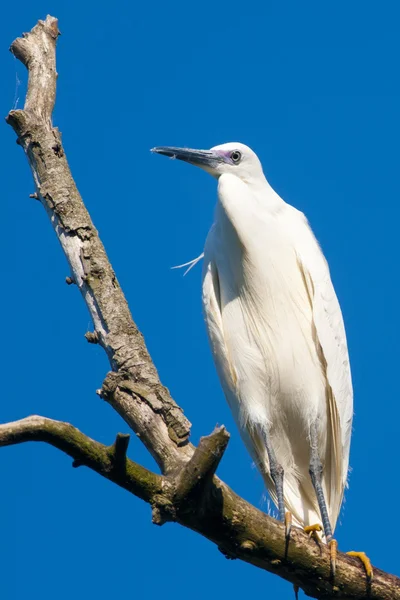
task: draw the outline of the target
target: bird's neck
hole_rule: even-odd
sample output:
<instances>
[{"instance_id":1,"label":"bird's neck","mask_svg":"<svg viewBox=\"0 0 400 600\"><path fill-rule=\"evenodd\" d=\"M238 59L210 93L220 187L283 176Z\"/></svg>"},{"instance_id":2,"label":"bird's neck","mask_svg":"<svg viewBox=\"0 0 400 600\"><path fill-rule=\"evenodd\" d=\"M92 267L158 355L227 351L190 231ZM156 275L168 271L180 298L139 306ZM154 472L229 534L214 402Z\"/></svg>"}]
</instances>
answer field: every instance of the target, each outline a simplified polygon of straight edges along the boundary
<instances>
[{"instance_id":1,"label":"bird's neck","mask_svg":"<svg viewBox=\"0 0 400 600\"><path fill-rule=\"evenodd\" d=\"M288 206L274 191L266 181L246 182L230 174L225 174L219 178L218 187L218 193L219 201L216 209L215 220L223 237L237 238L243 247L249 249L260 237L264 238L269 229L274 230L276 218Z\"/></svg>"},{"instance_id":2,"label":"bird's neck","mask_svg":"<svg viewBox=\"0 0 400 600\"><path fill-rule=\"evenodd\" d=\"M276 193L263 174L262 180L261 178L251 179L246 183L250 191L265 208L266 206L271 213L276 213L281 211L286 205L283 199Z\"/></svg>"},{"instance_id":3,"label":"bird's neck","mask_svg":"<svg viewBox=\"0 0 400 600\"><path fill-rule=\"evenodd\" d=\"M219 179L218 185L219 197L221 204L226 205L226 209L230 205L231 209L246 213L246 212L264 214L268 213L273 216L279 213L288 206L284 201L274 190L268 182L264 175L244 180L231 175L224 174Z\"/></svg>"}]
</instances>

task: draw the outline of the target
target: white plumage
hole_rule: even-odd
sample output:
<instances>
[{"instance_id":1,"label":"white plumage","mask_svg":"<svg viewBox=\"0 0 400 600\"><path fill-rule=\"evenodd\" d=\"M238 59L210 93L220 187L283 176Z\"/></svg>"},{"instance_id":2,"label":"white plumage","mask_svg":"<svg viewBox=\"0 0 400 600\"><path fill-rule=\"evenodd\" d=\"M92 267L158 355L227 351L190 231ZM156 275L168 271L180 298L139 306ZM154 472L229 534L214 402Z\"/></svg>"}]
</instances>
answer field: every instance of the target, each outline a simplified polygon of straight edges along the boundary
<instances>
[{"instance_id":1,"label":"white plumage","mask_svg":"<svg viewBox=\"0 0 400 600\"><path fill-rule=\"evenodd\" d=\"M266 181L258 157L247 147L238 143L230 143L205 151L160 148L154 150L197 164L218 178L218 199L214 222L205 245L203 279L203 306L212 353L224 392L245 443L263 477L272 499L277 503L276 489L271 477L265 439L269 442L284 473L284 503L298 526L324 524L310 475L310 427L315 424L318 456L322 464L322 486L332 530L337 522L347 477L353 408L351 376L343 319L326 261L304 215L281 199Z\"/></svg>"}]
</instances>

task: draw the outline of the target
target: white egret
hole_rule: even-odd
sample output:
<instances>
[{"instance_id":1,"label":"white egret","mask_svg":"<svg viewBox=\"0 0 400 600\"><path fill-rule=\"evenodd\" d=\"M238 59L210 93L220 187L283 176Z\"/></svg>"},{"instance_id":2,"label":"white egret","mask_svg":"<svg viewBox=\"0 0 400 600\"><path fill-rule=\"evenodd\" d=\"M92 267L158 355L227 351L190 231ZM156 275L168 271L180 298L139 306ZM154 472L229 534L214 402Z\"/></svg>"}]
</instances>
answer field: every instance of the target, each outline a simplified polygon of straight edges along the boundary
<instances>
[{"instance_id":1,"label":"white egret","mask_svg":"<svg viewBox=\"0 0 400 600\"><path fill-rule=\"evenodd\" d=\"M218 199L214 221L205 243L203 278L203 305L211 349L224 392L244 441L263 477L268 490L290 535L291 522L310 531L323 531L323 539L331 545L332 566L334 571L337 544L333 536L347 480L353 411L353 392L344 324L327 263L304 214L282 200L266 181L259 159L251 149L241 143L227 143L206 151L171 147L153 148L154 152L182 160L202 168L218 179ZM368 576L372 575L370 563L363 553L353 553L363 560Z\"/></svg>"}]
</instances>

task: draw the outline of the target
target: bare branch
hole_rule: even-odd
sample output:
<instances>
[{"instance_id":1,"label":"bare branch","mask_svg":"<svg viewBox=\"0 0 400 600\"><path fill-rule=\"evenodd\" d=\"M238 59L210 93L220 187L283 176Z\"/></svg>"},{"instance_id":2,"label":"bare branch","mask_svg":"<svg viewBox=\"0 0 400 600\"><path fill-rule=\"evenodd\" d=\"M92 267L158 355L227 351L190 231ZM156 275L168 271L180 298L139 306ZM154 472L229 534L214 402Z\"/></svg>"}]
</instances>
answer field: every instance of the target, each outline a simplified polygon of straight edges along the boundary
<instances>
[{"instance_id":1,"label":"bare branch","mask_svg":"<svg viewBox=\"0 0 400 600\"><path fill-rule=\"evenodd\" d=\"M329 549L323 544L319 545L301 530L293 527L287 556L285 558L285 544L284 525L260 511L238 496L215 476L209 483L208 493L204 495L201 489L187 497L187 504L176 500L180 480L155 474L126 458L125 451L128 439L120 434L113 445L108 447L91 439L69 424L36 416L0 426L0 447L30 441L43 441L58 448L73 458L81 465L85 465L152 505L154 521L160 524L166 520L175 521L203 535L216 544L225 556L242 560L278 575L299 586L311 597L361 600L367 598L373 600L400 600L400 580L375 568L373 580L369 592L364 571L359 561L339 552L337 559L337 572L334 585L330 578ZM206 439L210 445L222 449L227 440L226 432L220 429ZM118 453L125 470L115 466ZM208 457L205 462L210 464Z\"/></svg>"},{"instance_id":2,"label":"bare branch","mask_svg":"<svg viewBox=\"0 0 400 600\"><path fill-rule=\"evenodd\" d=\"M59 131L52 127L51 118L55 97L56 78L55 53L58 30L57 19L48 16L45 21L40 21L28 34L12 43L11 50L27 67L29 72L28 91L24 110L10 111L6 121L13 127L26 154L34 177L37 195L47 212L70 266L71 278L79 287L93 320L98 343L106 350L113 372L107 379L107 393L102 394L140 437L165 473L172 471L191 457L193 450L189 443L190 424L165 387L160 383L156 369L148 353L142 336L132 319L127 303L98 235L71 176Z\"/></svg>"},{"instance_id":3,"label":"bare branch","mask_svg":"<svg viewBox=\"0 0 400 600\"><path fill-rule=\"evenodd\" d=\"M54 106L56 94L56 83L57 75L56 70L55 49L56 41L59 35L57 19L48 16L45 21L40 20L30 33L24 34L22 38L17 38L10 47L10 51L26 66L29 72L28 88L25 103L24 110L32 115L36 115L38 119L51 128L51 118ZM19 113L23 111L12 111Z\"/></svg>"},{"instance_id":4,"label":"bare branch","mask_svg":"<svg viewBox=\"0 0 400 600\"><path fill-rule=\"evenodd\" d=\"M38 416L31 416L21 420L0 425L0 446L6 446L31 441L45 442L64 452L74 459L75 466L85 465L120 486L147 502L152 503L154 497L163 492L167 481L161 476L150 471L126 458L126 468L123 470L115 468L115 461L117 457L117 442L114 446L108 447L88 437L70 424ZM118 434L120 451L126 450L128 437Z\"/></svg>"}]
</instances>

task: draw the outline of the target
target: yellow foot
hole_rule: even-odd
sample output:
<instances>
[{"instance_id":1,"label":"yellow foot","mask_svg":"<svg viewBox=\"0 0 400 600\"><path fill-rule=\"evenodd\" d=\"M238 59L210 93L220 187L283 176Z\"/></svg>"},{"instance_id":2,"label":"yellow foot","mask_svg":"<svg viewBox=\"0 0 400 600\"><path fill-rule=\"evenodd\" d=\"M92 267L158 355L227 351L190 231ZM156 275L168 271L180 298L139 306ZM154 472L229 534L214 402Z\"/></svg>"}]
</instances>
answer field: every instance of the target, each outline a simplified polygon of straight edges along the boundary
<instances>
[{"instance_id":1,"label":"yellow foot","mask_svg":"<svg viewBox=\"0 0 400 600\"><path fill-rule=\"evenodd\" d=\"M285 537L287 541L290 539L290 535L292 526L292 515L290 512L286 512L285 515Z\"/></svg>"},{"instance_id":2,"label":"yellow foot","mask_svg":"<svg viewBox=\"0 0 400 600\"><path fill-rule=\"evenodd\" d=\"M309 537L312 537L318 541L319 541L319 537L317 532L321 532L323 530L321 525L319 524L314 524L316 525L305 526L304 529L305 533L309 533Z\"/></svg>"},{"instance_id":3,"label":"yellow foot","mask_svg":"<svg viewBox=\"0 0 400 600\"><path fill-rule=\"evenodd\" d=\"M354 557L359 558L363 564L367 577L368 581L371 581L373 577L373 571L371 563L369 559L365 553L363 552L349 551L351 552L347 552L348 555Z\"/></svg>"},{"instance_id":4,"label":"yellow foot","mask_svg":"<svg viewBox=\"0 0 400 600\"><path fill-rule=\"evenodd\" d=\"M328 544L330 551L330 565L332 578L334 579L336 571L336 563L338 543L335 539L331 539ZM324 530L320 524L314 524L316 525L305 526L304 531L309 534L309 537L313 537L317 542L321 542L317 532L321 532Z\"/></svg>"}]
</instances>

